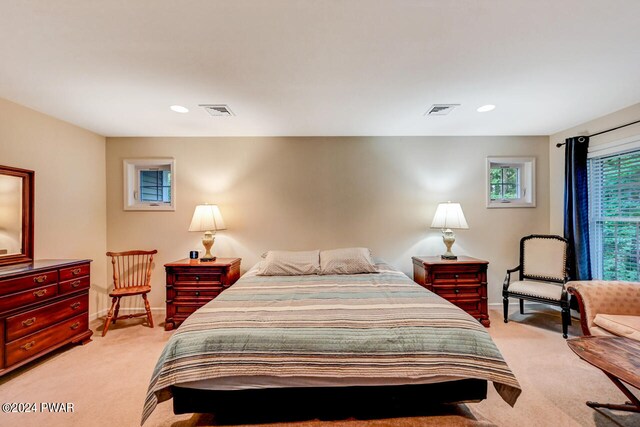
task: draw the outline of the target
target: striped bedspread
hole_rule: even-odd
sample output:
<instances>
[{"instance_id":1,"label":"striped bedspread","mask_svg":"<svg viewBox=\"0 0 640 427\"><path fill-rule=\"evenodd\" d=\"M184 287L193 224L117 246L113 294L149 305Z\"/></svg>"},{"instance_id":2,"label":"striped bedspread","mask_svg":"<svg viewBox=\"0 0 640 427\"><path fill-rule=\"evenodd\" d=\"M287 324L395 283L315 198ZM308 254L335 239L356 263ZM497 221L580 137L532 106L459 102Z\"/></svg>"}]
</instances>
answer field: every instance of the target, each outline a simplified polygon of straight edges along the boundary
<instances>
[{"instance_id":1,"label":"striped bedspread","mask_svg":"<svg viewBox=\"0 0 640 427\"><path fill-rule=\"evenodd\" d=\"M504 400L512 406L520 393L520 386L484 327L465 312L413 282L405 275L386 265L379 265L380 274L309 276L256 276L254 268L215 299L191 315L175 332L162 352L151 378L142 416L143 423L159 403L171 398L170 386L203 380L251 376L333 378L393 379L396 384L398 380L406 379L408 383L474 378L491 381Z\"/></svg>"}]
</instances>

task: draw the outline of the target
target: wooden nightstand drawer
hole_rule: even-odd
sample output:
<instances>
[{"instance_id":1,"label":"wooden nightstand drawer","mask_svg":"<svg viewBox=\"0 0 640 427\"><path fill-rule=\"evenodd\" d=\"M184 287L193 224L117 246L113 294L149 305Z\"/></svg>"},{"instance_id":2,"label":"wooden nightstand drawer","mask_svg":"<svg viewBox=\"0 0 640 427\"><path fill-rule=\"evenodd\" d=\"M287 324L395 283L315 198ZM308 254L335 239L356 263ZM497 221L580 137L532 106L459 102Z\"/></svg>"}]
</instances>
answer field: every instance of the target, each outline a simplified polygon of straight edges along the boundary
<instances>
[{"instance_id":1,"label":"wooden nightstand drawer","mask_svg":"<svg viewBox=\"0 0 640 427\"><path fill-rule=\"evenodd\" d=\"M205 299L208 301L216 297L224 289L221 287L217 288L213 288L188 290L176 289L174 301L196 300L199 301Z\"/></svg>"},{"instance_id":2,"label":"wooden nightstand drawer","mask_svg":"<svg viewBox=\"0 0 640 427\"><path fill-rule=\"evenodd\" d=\"M165 330L171 330L177 327L192 313L216 297L225 289L232 285L239 278L240 266L240 258L219 258L215 261L207 262L186 259L165 265L166 271L166 309Z\"/></svg>"},{"instance_id":3,"label":"wooden nightstand drawer","mask_svg":"<svg viewBox=\"0 0 640 427\"><path fill-rule=\"evenodd\" d=\"M203 273L199 274L177 273L175 276L175 281L174 285L177 286L188 284L198 283L217 284L221 284L221 280L222 274L213 274Z\"/></svg>"},{"instance_id":4,"label":"wooden nightstand drawer","mask_svg":"<svg viewBox=\"0 0 640 427\"><path fill-rule=\"evenodd\" d=\"M485 326L489 326L489 322L487 302L487 282L486 278L488 262L470 257L460 257L456 260L443 260L438 257L413 257L414 281L427 289L448 300L479 320Z\"/></svg>"},{"instance_id":5,"label":"wooden nightstand drawer","mask_svg":"<svg viewBox=\"0 0 640 427\"><path fill-rule=\"evenodd\" d=\"M459 271L440 271L437 269L435 269L433 275L433 281L434 285L440 282L454 282L461 283L465 282L472 283L477 283L481 281L481 276L482 272L477 269L462 269Z\"/></svg>"},{"instance_id":6,"label":"wooden nightstand drawer","mask_svg":"<svg viewBox=\"0 0 640 427\"><path fill-rule=\"evenodd\" d=\"M482 313L481 308L481 302L476 300L472 301L459 300L449 301L472 316L476 318L480 317Z\"/></svg>"},{"instance_id":7,"label":"wooden nightstand drawer","mask_svg":"<svg viewBox=\"0 0 640 427\"><path fill-rule=\"evenodd\" d=\"M462 298L467 299L474 298L480 300L482 295L480 286L440 286L434 284L432 291L437 294L449 300Z\"/></svg>"}]
</instances>

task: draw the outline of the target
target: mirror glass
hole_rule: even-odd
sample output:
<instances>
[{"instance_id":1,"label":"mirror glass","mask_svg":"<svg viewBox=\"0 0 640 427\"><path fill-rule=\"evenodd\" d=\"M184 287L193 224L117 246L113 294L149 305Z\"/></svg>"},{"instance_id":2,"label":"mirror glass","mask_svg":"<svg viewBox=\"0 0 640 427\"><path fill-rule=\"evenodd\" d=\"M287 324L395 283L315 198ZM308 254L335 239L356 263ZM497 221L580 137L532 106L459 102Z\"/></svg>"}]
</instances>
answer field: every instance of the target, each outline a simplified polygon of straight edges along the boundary
<instances>
[{"instance_id":1,"label":"mirror glass","mask_svg":"<svg viewBox=\"0 0 640 427\"><path fill-rule=\"evenodd\" d=\"M34 234L34 189L35 171L5 166L0 166L0 267L24 263L33 262Z\"/></svg>"},{"instance_id":2,"label":"mirror glass","mask_svg":"<svg viewBox=\"0 0 640 427\"><path fill-rule=\"evenodd\" d=\"M23 202L22 198L23 194L23 177L7 175L0 175L0 256L15 255L23 253Z\"/></svg>"}]
</instances>

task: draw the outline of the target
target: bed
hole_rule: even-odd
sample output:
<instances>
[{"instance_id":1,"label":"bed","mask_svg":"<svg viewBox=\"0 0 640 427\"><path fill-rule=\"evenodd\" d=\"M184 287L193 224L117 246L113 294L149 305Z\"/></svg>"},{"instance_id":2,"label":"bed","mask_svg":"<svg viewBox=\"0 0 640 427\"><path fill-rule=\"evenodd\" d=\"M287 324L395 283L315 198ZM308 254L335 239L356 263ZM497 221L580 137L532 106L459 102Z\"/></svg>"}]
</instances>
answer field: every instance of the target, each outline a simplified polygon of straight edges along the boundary
<instances>
[{"instance_id":1,"label":"bed","mask_svg":"<svg viewBox=\"0 0 640 427\"><path fill-rule=\"evenodd\" d=\"M354 393L366 393L371 399L382 398L393 389L394 393L416 395L416 390L449 402L477 401L486 397L486 384L491 381L501 397L513 407L521 391L518 382L484 327L461 309L418 285L401 272L384 263L377 263L378 273L344 275L258 276L256 266L218 297L191 315L172 336L161 354L151 378L143 410L142 423L148 418L158 403L174 398L174 412L212 412L233 402L269 401L263 397L311 402L310 391L339 401Z\"/></svg>"}]
</instances>

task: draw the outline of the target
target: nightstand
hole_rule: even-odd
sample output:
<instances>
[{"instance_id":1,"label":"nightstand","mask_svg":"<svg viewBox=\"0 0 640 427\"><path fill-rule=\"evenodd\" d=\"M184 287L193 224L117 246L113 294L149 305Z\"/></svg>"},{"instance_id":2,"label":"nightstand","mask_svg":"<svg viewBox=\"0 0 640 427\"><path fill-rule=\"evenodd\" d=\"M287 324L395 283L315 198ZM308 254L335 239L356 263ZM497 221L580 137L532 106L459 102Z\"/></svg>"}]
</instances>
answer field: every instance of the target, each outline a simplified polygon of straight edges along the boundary
<instances>
[{"instance_id":1,"label":"nightstand","mask_svg":"<svg viewBox=\"0 0 640 427\"><path fill-rule=\"evenodd\" d=\"M235 283L240 275L241 258L218 258L214 261L204 262L197 260L185 259L165 264L166 274L166 309L165 330L169 331L177 327L192 313L213 299L221 292Z\"/></svg>"},{"instance_id":2,"label":"nightstand","mask_svg":"<svg viewBox=\"0 0 640 427\"><path fill-rule=\"evenodd\" d=\"M488 314L487 299L487 275L488 261L463 256L459 256L457 260L444 260L437 256L412 257L414 281L429 290L446 299L459 307L481 322L485 327L489 327L490 323Z\"/></svg>"}]
</instances>

